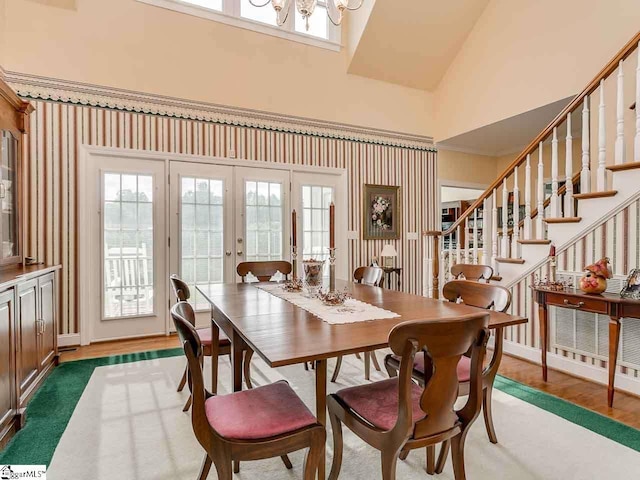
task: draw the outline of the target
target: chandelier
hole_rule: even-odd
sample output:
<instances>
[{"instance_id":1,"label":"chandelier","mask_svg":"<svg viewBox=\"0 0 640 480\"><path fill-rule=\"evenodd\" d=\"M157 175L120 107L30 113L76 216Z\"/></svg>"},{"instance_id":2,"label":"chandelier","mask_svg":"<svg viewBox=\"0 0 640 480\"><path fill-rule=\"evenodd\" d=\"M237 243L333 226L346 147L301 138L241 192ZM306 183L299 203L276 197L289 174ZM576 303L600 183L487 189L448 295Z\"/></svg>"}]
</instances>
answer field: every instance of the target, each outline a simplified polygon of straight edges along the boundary
<instances>
[{"instance_id":1,"label":"chandelier","mask_svg":"<svg viewBox=\"0 0 640 480\"><path fill-rule=\"evenodd\" d=\"M290 11L291 2L295 1L295 5L297 10L305 21L307 31L309 28L309 18L313 13L318 2L318 0L267 0L262 3L254 0L249 0L250 4L257 7L263 7L271 3L276 13L277 22L278 26L282 26L286 21ZM332 23L337 26L342 22L343 16L345 10L356 10L362 6L364 0L326 0L326 4L327 14Z\"/></svg>"}]
</instances>

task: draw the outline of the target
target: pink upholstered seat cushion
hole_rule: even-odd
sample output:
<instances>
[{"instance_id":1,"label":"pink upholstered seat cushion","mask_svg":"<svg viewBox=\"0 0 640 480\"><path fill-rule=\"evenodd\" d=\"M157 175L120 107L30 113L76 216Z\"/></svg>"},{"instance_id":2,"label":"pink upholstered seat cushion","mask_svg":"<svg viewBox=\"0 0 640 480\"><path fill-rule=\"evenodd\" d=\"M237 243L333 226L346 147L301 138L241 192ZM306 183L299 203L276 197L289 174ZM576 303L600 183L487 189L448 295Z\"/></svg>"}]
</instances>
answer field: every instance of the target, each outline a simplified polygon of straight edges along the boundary
<instances>
[{"instance_id":1,"label":"pink upholstered seat cushion","mask_svg":"<svg viewBox=\"0 0 640 480\"><path fill-rule=\"evenodd\" d=\"M466 382L470 381L470 377L471 359L465 356L462 356L457 366L457 374L459 383ZM414 359L414 369L420 373L424 374L424 352L418 352ZM398 355L393 355L392 358L393 358L400 363L401 359Z\"/></svg>"},{"instance_id":2,"label":"pink upholstered seat cushion","mask_svg":"<svg viewBox=\"0 0 640 480\"><path fill-rule=\"evenodd\" d=\"M202 344L203 345L211 345L212 341L212 331L210 327L206 327L204 328L200 328L196 330ZM220 330L219 339L219 344L221 345L230 344L228 337Z\"/></svg>"},{"instance_id":3,"label":"pink upholstered seat cushion","mask_svg":"<svg viewBox=\"0 0 640 480\"><path fill-rule=\"evenodd\" d=\"M246 440L265 439L291 432L316 424L317 420L292 389L286 381L281 381L252 389L226 395L209 397L205 404L206 416L212 428L222 436L229 439Z\"/></svg>"},{"instance_id":4,"label":"pink upholstered seat cushion","mask_svg":"<svg viewBox=\"0 0 640 480\"><path fill-rule=\"evenodd\" d=\"M398 410L398 377L386 380L358 386L346 388L337 392L336 395L351 409L369 423L383 430L389 430L396 425ZM423 389L412 383L413 417L414 423L426 416L419 404Z\"/></svg>"}]
</instances>

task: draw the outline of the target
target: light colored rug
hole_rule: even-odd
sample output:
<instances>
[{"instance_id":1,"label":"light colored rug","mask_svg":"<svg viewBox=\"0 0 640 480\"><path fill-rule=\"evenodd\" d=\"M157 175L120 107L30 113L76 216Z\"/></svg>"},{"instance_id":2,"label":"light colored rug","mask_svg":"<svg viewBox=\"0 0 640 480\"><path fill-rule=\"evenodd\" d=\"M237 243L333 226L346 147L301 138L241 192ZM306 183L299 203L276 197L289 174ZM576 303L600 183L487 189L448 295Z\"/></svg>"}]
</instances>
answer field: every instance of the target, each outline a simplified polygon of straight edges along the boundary
<instances>
[{"instance_id":1,"label":"light colored rug","mask_svg":"<svg viewBox=\"0 0 640 480\"><path fill-rule=\"evenodd\" d=\"M95 480L196 479L204 452L193 436L189 415L180 410L187 397L186 391L178 394L175 390L185 364L185 358L172 357L96 367L54 453L48 473L50 480L90 479ZM494 418L500 443L494 446L488 441L481 416L473 426L466 445L467 476L471 480L582 479L606 480L634 478L640 470L640 456L638 452L501 391L494 391ZM345 429L345 450L340 479L352 480L381 478L379 454ZM254 383L263 384L286 378L313 412L314 398L314 372L305 371L301 365L272 370L255 357L252 368ZM294 470L286 470L279 459L242 463L237 479L300 479L304 453L291 454ZM404 461L398 461L398 479L426 479L424 450L416 450ZM345 358L338 384L330 384L331 391L364 381L362 362L352 355ZM227 359L221 359L219 393L226 393L230 384L230 369ZM432 477L441 480L453 479L450 458L443 474ZM328 443L328 466L331 459L331 439ZM374 379L385 378L381 373L374 373ZM209 479L217 478L213 467ZM330 375L335 362L330 361Z\"/></svg>"}]
</instances>

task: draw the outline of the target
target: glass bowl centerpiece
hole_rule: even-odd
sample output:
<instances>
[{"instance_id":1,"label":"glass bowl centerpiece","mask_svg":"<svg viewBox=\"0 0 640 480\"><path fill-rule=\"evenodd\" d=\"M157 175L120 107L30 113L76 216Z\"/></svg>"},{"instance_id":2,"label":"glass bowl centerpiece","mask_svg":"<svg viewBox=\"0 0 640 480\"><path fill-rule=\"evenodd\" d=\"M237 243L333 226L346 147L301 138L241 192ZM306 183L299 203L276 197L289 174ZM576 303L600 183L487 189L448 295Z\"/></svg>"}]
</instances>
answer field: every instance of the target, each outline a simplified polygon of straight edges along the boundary
<instances>
[{"instance_id":1,"label":"glass bowl centerpiece","mask_svg":"<svg viewBox=\"0 0 640 480\"><path fill-rule=\"evenodd\" d=\"M324 260L314 259L309 259L303 260L304 278L304 283L308 293L311 295L316 295L321 287L322 285L323 272Z\"/></svg>"}]
</instances>

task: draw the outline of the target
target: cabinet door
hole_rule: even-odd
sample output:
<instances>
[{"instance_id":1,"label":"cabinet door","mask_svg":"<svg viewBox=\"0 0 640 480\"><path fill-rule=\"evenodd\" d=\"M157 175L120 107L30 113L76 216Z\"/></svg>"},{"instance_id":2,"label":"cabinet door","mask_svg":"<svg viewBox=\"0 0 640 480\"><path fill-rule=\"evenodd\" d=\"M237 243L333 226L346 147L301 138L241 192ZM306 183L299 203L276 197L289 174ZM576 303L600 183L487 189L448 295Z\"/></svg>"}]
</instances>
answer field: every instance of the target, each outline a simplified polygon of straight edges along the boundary
<instances>
[{"instance_id":1,"label":"cabinet door","mask_svg":"<svg viewBox=\"0 0 640 480\"><path fill-rule=\"evenodd\" d=\"M37 301L38 289L37 278L18 285L17 289L16 308L16 334L18 335L17 348L17 380L21 398L22 401L22 395L36 378L39 370L38 351L38 340Z\"/></svg>"},{"instance_id":2,"label":"cabinet door","mask_svg":"<svg viewBox=\"0 0 640 480\"><path fill-rule=\"evenodd\" d=\"M39 340L39 365L41 369L45 368L52 360L55 355L56 345L55 290L55 273L51 273L38 278L39 303L39 319L41 322Z\"/></svg>"},{"instance_id":3,"label":"cabinet door","mask_svg":"<svg viewBox=\"0 0 640 480\"><path fill-rule=\"evenodd\" d=\"M11 421L15 413L16 406L15 391L15 380L14 373L15 369L13 348L14 342L14 290L10 290L0 293L0 432Z\"/></svg>"}]
</instances>

